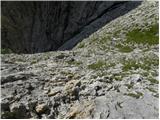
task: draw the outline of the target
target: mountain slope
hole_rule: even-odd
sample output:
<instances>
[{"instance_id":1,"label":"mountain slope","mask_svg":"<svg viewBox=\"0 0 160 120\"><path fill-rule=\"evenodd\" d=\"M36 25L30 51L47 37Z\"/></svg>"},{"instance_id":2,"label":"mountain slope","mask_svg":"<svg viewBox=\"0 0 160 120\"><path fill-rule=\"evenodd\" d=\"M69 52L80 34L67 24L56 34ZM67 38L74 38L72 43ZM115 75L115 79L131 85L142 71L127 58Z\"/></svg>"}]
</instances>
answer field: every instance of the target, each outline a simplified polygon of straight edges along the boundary
<instances>
[{"instance_id":1,"label":"mountain slope","mask_svg":"<svg viewBox=\"0 0 160 120\"><path fill-rule=\"evenodd\" d=\"M159 48L158 33L158 2L152 1L143 1L142 4L135 9L124 15L114 20L107 24L101 29L91 35L80 43L71 51L62 51L33 54L9 54L1 55L2 63L1 69L2 73L1 81L2 95L2 118L83 118L115 118L158 118L158 102L159 98L158 87L159 82L158 75L159 56L158 55Z\"/></svg>"}]
</instances>

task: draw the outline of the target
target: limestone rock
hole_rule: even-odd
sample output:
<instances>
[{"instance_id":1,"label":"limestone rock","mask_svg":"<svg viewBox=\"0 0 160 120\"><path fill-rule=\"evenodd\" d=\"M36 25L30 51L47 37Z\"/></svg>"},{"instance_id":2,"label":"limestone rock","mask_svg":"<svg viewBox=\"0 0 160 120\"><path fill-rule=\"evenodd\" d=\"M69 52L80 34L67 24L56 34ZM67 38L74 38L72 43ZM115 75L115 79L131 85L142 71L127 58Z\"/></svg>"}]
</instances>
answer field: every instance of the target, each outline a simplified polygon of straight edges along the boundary
<instances>
[{"instance_id":1,"label":"limestone rock","mask_svg":"<svg viewBox=\"0 0 160 120\"><path fill-rule=\"evenodd\" d=\"M81 103L77 103L71 107L69 113L66 114L68 115L64 118L71 119L80 119L87 118L89 118L87 119L92 118L92 112L94 109L94 105L93 101L84 101Z\"/></svg>"},{"instance_id":2,"label":"limestone rock","mask_svg":"<svg viewBox=\"0 0 160 120\"><path fill-rule=\"evenodd\" d=\"M61 93L61 91L57 91L51 90L48 94L49 97L54 96L59 93Z\"/></svg>"},{"instance_id":3,"label":"limestone rock","mask_svg":"<svg viewBox=\"0 0 160 120\"><path fill-rule=\"evenodd\" d=\"M35 108L37 113L41 114L46 112L47 109L48 111L48 107L44 102L43 104L39 104L35 107L37 108Z\"/></svg>"}]
</instances>

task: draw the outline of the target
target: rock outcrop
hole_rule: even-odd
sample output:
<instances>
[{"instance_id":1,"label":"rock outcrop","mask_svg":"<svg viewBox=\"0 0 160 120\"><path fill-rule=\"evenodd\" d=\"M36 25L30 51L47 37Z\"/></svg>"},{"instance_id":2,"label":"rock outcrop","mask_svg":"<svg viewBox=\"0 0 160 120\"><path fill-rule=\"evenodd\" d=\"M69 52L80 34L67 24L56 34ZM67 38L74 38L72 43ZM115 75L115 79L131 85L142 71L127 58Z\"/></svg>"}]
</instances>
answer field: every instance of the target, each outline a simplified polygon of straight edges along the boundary
<instances>
[{"instance_id":1,"label":"rock outcrop","mask_svg":"<svg viewBox=\"0 0 160 120\"><path fill-rule=\"evenodd\" d=\"M56 2L52 1L46 2L5 2L3 0L2 5L2 48L8 48L17 53L33 53L57 50L60 46L61 48L58 50L64 50L73 48L75 45L85 37L92 33L104 25L108 22L116 18L117 17L126 13L140 4L142 2L124 2L116 1L118 2L113 1L93 2L86 1L80 2L64 2L66 1ZM66 42L71 39L73 40L69 43ZM67 44L63 45L65 43Z\"/></svg>"}]
</instances>

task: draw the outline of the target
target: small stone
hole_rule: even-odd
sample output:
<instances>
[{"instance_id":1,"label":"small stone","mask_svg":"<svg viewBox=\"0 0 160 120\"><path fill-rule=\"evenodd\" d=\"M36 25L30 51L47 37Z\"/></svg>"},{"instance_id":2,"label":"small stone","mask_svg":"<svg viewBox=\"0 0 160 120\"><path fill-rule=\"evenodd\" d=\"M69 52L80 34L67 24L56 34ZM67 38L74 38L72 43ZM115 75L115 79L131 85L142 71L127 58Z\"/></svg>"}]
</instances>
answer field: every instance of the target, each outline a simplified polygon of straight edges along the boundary
<instances>
[{"instance_id":1,"label":"small stone","mask_svg":"<svg viewBox=\"0 0 160 120\"><path fill-rule=\"evenodd\" d=\"M20 85L24 85L23 84L22 80L18 80L20 81L17 81L17 85L22 86Z\"/></svg>"},{"instance_id":2,"label":"small stone","mask_svg":"<svg viewBox=\"0 0 160 120\"><path fill-rule=\"evenodd\" d=\"M142 76L138 74L135 74L131 76L131 82L134 83L141 82L143 78L142 77Z\"/></svg>"},{"instance_id":3,"label":"small stone","mask_svg":"<svg viewBox=\"0 0 160 120\"><path fill-rule=\"evenodd\" d=\"M91 87L92 87L96 90L102 89L101 88L102 85L103 87L103 83L101 82L98 81L94 82L92 85L91 83Z\"/></svg>"},{"instance_id":4,"label":"small stone","mask_svg":"<svg viewBox=\"0 0 160 120\"><path fill-rule=\"evenodd\" d=\"M102 90L102 89L98 91L97 94L98 96L102 96L105 95L105 90Z\"/></svg>"},{"instance_id":5,"label":"small stone","mask_svg":"<svg viewBox=\"0 0 160 120\"><path fill-rule=\"evenodd\" d=\"M35 88L30 84L32 83L27 83L29 84L26 84L25 88L29 90L33 90Z\"/></svg>"},{"instance_id":6,"label":"small stone","mask_svg":"<svg viewBox=\"0 0 160 120\"><path fill-rule=\"evenodd\" d=\"M70 73L67 77L69 80L73 78L73 75L71 74Z\"/></svg>"},{"instance_id":7,"label":"small stone","mask_svg":"<svg viewBox=\"0 0 160 120\"><path fill-rule=\"evenodd\" d=\"M43 117L40 119L47 119L48 118L46 114L42 114L41 116Z\"/></svg>"},{"instance_id":8,"label":"small stone","mask_svg":"<svg viewBox=\"0 0 160 120\"><path fill-rule=\"evenodd\" d=\"M55 57L58 59L64 59L62 58L67 57L63 54L61 54Z\"/></svg>"},{"instance_id":9,"label":"small stone","mask_svg":"<svg viewBox=\"0 0 160 120\"><path fill-rule=\"evenodd\" d=\"M45 104L40 104L36 106L36 112L40 114L45 113L45 112L48 108L49 107Z\"/></svg>"},{"instance_id":10,"label":"small stone","mask_svg":"<svg viewBox=\"0 0 160 120\"><path fill-rule=\"evenodd\" d=\"M60 93L60 91L52 91L48 93L48 95L49 97L54 96L58 93Z\"/></svg>"},{"instance_id":11,"label":"small stone","mask_svg":"<svg viewBox=\"0 0 160 120\"><path fill-rule=\"evenodd\" d=\"M44 93L44 94L48 94L49 92L49 90L45 90Z\"/></svg>"},{"instance_id":12,"label":"small stone","mask_svg":"<svg viewBox=\"0 0 160 120\"><path fill-rule=\"evenodd\" d=\"M65 93L70 95L73 96L71 95L75 96L75 91L77 95L77 92L76 92L79 88L81 84L81 82L76 80L72 80L68 82L67 83L64 88ZM77 88L78 88L78 89L77 90Z\"/></svg>"}]
</instances>

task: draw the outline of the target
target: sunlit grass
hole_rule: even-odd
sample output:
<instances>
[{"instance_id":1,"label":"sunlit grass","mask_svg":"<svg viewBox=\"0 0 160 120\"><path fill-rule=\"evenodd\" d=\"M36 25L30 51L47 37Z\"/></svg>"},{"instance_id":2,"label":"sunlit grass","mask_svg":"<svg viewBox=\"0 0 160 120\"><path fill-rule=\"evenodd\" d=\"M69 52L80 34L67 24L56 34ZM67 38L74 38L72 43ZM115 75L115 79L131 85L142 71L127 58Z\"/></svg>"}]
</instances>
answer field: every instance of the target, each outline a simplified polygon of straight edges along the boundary
<instances>
[{"instance_id":1,"label":"sunlit grass","mask_svg":"<svg viewBox=\"0 0 160 120\"><path fill-rule=\"evenodd\" d=\"M159 43L159 39L158 35L159 31L159 25L157 24L155 24L151 26L149 27L151 28L143 30L139 29L135 29L131 31L128 32L126 36L127 36L127 41L125 42L129 42L127 43L131 42L139 44L143 44L154 45Z\"/></svg>"}]
</instances>

